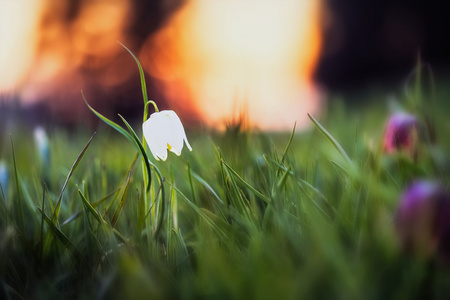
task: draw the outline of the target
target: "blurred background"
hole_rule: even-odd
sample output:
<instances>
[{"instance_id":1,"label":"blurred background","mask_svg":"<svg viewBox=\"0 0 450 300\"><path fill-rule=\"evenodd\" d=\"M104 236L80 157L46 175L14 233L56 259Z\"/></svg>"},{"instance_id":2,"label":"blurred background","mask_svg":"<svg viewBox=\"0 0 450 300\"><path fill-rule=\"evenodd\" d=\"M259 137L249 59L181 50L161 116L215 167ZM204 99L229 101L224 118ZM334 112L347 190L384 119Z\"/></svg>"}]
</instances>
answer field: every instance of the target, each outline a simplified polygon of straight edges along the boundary
<instances>
[{"instance_id":1,"label":"blurred background","mask_svg":"<svg viewBox=\"0 0 450 300\"><path fill-rule=\"evenodd\" d=\"M319 114L329 94L349 92L367 87L388 85L405 79L420 59L430 64L436 74L445 76L450 66L449 19L450 5L449 1L303 0L131 0L62 0L56 1L0 0L0 125L4 128L7 119L13 117L12 111L17 108L34 124L49 123L67 126L96 125L98 121L84 104L79 91L83 90L89 103L104 115L114 118L119 112L127 118L141 118L143 105L138 70L132 58L117 41L127 46L140 60L145 71L150 99L156 100L161 109L176 109L185 124L192 126L209 126L217 128L245 114L250 126L273 131L291 129L296 121L300 127L308 123L306 113Z\"/></svg>"}]
</instances>

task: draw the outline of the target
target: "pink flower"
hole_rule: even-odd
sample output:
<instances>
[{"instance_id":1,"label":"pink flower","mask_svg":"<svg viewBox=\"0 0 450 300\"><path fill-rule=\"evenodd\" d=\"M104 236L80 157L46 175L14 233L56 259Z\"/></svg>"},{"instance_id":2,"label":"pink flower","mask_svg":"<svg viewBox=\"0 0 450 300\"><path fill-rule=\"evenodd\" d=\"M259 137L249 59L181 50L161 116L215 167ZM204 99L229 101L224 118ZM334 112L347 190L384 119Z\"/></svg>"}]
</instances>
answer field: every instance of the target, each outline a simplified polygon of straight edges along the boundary
<instances>
[{"instance_id":1,"label":"pink flower","mask_svg":"<svg viewBox=\"0 0 450 300\"><path fill-rule=\"evenodd\" d=\"M450 258L450 195L438 182L421 180L415 182L408 187L403 194L400 201L396 216L396 227L400 242L404 250L420 254L426 257L437 251L443 257Z\"/></svg>"},{"instance_id":2,"label":"pink flower","mask_svg":"<svg viewBox=\"0 0 450 300\"><path fill-rule=\"evenodd\" d=\"M416 116L402 112L391 114L389 119L385 130L384 137L384 150L388 153L392 153L398 150L405 150L412 153L414 147L415 141L414 139L416 135L417 123Z\"/></svg>"}]
</instances>

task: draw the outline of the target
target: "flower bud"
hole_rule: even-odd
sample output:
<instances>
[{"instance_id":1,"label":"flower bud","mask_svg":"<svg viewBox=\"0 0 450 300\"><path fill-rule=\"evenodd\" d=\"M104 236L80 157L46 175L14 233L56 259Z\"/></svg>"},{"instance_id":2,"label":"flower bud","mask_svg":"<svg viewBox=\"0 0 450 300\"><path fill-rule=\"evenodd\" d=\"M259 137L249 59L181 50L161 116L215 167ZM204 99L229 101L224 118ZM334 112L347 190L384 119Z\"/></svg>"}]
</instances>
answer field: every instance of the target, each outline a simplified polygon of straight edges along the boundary
<instances>
[{"instance_id":1,"label":"flower bud","mask_svg":"<svg viewBox=\"0 0 450 300\"><path fill-rule=\"evenodd\" d=\"M425 257L428 257L436 252L445 257L450 256L450 195L437 182L421 180L415 182L406 189L401 198L396 217L396 227L401 245L405 251L415 253Z\"/></svg>"},{"instance_id":2,"label":"flower bud","mask_svg":"<svg viewBox=\"0 0 450 300\"><path fill-rule=\"evenodd\" d=\"M415 139L417 136L417 118L413 115L402 112L391 114L384 133L384 150L388 153L392 153L398 150L405 150L410 153L412 153L414 149L416 143Z\"/></svg>"}]
</instances>

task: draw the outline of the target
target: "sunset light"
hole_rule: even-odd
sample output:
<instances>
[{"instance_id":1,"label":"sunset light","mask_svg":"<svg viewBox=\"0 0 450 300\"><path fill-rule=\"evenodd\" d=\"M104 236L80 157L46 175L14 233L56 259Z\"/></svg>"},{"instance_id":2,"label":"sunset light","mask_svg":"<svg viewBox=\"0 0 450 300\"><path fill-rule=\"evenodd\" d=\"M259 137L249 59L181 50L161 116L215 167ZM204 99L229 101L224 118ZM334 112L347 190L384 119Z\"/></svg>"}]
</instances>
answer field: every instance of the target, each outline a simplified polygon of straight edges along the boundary
<instances>
[{"instance_id":1,"label":"sunset light","mask_svg":"<svg viewBox=\"0 0 450 300\"><path fill-rule=\"evenodd\" d=\"M129 30L136 12L130 2L124 0L108 1L101 0L71 5L69 1L38 1L31 4L26 1L3 2L0 14L0 92L15 94L23 104L45 101L60 119L76 121L84 110L79 91L92 88L107 94L112 90L122 88L136 72L135 66L118 41L130 48L138 56L150 78L152 87L169 109L176 109L187 123L200 122L216 129L244 115L249 126L267 130L290 130L296 121L299 128L309 123L305 114L318 112L322 97L312 78L321 47L320 24L321 1L317 0L299 1L287 0L283 1L255 0L241 1L189 0L168 16L152 33L151 28L144 29L149 33L139 36ZM93 100L100 105L106 101L100 95ZM120 101L136 101L137 99L122 95Z\"/></svg>"},{"instance_id":2,"label":"sunset light","mask_svg":"<svg viewBox=\"0 0 450 300\"><path fill-rule=\"evenodd\" d=\"M34 1L19 0L15 1L2 1L0 12L0 93L10 92L19 87L24 81L34 57L37 35L37 28L41 11L41 5L39 1Z\"/></svg>"},{"instance_id":3,"label":"sunset light","mask_svg":"<svg viewBox=\"0 0 450 300\"><path fill-rule=\"evenodd\" d=\"M316 112L320 104L320 94L312 82L311 78L318 56L321 42L319 32L319 1L218 1L194 0L187 3L169 22L165 27L147 41L140 54L147 71L162 82L164 92L171 104L184 111L198 112L209 125L220 126L243 112L248 118L251 125L262 129L277 130L291 128L296 120L301 125L306 121L306 112Z\"/></svg>"}]
</instances>

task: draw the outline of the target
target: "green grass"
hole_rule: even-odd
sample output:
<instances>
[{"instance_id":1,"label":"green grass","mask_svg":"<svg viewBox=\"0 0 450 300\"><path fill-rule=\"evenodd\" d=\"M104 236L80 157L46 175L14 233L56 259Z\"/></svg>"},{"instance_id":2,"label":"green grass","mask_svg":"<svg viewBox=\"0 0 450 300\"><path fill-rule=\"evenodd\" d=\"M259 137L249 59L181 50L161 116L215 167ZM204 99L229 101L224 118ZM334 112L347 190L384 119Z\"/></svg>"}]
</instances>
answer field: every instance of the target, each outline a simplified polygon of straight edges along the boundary
<instances>
[{"instance_id":1,"label":"green grass","mask_svg":"<svg viewBox=\"0 0 450 300\"><path fill-rule=\"evenodd\" d=\"M29 127L16 126L10 137L3 132L0 158L8 168L8 182L0 196L0 297L6 294L11 299L95 298L106 299L244 299L323 299L421 299L426 296L445 298L450 291L450 268L434 256L428 259L406 254L399 248L393 220L401 193L412 180L419 178L437 179L448 185L450 141L447 137L450 126L445 98L449 94L436 92L434 110L425 91L411 88L412 94L399 92L400 104L417 115L423 123L431 117L435 126L423 126L418 158L411 158L404 154L387 155L382 152L381 142L388 111L385 99L354 109L337 100L331 102L321 117L313 116L310 129L294 133L274 134L246 130L238 124L231 124L224 133L201 130L187 133L193 152L184 150L180 158L171 153L167 162L155 162L151 156L151 186L147 193L140 150L128 139L109 127L100 126L89 144L92 131L80 127L74 134L56 129L49 133L50 160L46 165L37 152Z\"/></svg>"}]
</instances>

